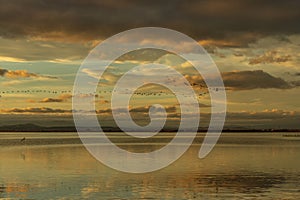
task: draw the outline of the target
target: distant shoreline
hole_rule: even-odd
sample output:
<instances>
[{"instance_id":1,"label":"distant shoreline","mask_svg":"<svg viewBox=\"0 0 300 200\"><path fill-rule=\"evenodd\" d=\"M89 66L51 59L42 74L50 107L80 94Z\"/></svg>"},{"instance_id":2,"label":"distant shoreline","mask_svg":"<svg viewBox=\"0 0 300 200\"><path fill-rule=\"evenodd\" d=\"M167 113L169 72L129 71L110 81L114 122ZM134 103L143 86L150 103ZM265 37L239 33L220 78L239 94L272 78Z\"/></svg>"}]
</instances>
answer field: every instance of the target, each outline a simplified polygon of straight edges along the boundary
<instances>
[{"instance_id":1,"label":"distant shoreline","mask_svg":"<svg viewBox=\"0 0 300 200\"><path fill-rule=\"evenodd\" d=\"M17 125L11 125L1 126L0 128L0 132L77 132L76 128L72 126L66 127L49 127L41 126L33 124L21 124ZM273 132L300 132L300 129L239 129L235 128L237 129L223 129L222 132ZM104 127L102 128L104 132L124 132L120 129L115 127ZM93 128L84 128L85 131L90 132L96 132L99 130L96 128L91 127ZM175 129L164 129L159 132L176 132L179 130ZM207 128L201 128L197 131L200 132L207 132ZM185 132L189 132L188 130Z\"/></svg>"},{"instance_id":2,"label":"distant shoreline","mask_svg":"<svg viewBox=\"0 0 300 200\"><path fill-rule=\"evenodd\" d=\"M12 133L6 133L4 137L0 137L0 147L23 146L50 145L82 145L82 139L84 138L85 145L108 145L107 141L102 139L104 136L97 137L96 135L89 135L80 137L75 133L68 135L61 132L53 133L48 134L46 133L28 133L21 134L10 132ZM246 134L240 133L232 134L222 134L218 140L218 145L291 145L299 145L300 139L300 134L291 133L291 134L284 133L274 134L253 134L252 133ZM174 136L173 134L163 134L148 138L137 138L117 133L115 134L107 134L107 138L114 144L125 147L135 147L138 151L141 146L153 149L158 149L170 143ZM178 138L174 145L179 145L186 144L186 139L194 136L182 134ZM193 145L200 145L204 143L205 135L199 134L193 139ZM210 144L212 141L207 140L204 144Z\"/></svg>"}]
</instances>

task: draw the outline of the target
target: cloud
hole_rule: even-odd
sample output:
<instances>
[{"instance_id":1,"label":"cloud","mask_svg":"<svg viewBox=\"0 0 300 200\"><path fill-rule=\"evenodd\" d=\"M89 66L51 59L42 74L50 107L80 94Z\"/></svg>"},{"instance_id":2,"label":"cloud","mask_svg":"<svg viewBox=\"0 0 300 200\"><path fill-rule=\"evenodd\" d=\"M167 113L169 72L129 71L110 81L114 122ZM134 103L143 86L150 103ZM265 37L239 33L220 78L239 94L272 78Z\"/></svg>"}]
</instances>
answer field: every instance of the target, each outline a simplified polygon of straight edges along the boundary
<instances>
[{"instance_id":1,"label":"cloud","mask_svg":"<svg viewBox=\"0 0 300 200\"><path fill-rule=\"evenodd\" d=\"M99 95L98 94L94 94L90 93L88 94L78 93L80 94L75 94L75 97L84 98L89 98L94 96L95 97L99 97Z\"/></svg>"},{"instance_id":2,"label":"cloud","mask_svg":"<svg viewBox=\"0 0 300 200\"><path fill-rule=\"evenodd\" d=\"M62 94L57 97L59 98L45 98L38 102L43 103L57 103L66 102L67 100L72 98L72 95L70 94Z\"/></svg>"},{"instance_id":3,"label":"cloud","mask_svg":"<svg viewBox=\"0 0 300 200\"><path fill-rule=\"evenodd\" d=\"M150 108L150 106L146 106L144 107L138 107L132 108L131 107L130 112L137 113L148 113ZM174 106L168 106L164 107L164 108L167 113L172 113L176 112L176 107ZM160 107L155 107L154 105L154 111L157 112L161 112L164 110Z\"/></svg>"},{"instance_id":4,"label":"cloud","mask_svg":"<svg viewBox=\"0 0 300 200\"><path fill-rule=\"evenodd\" d=\"M73 97L73 96L74 95L65 93L60 95L56 98L48 97L41 99L43 100L37 101L40 103L59 103L66 102ZM75 96L80 98L84 98L95 97L99 97L99 95L95 94L76 94ZM104 104L109 103L109 101L105 100L94 101L99 103ZM31 103L35 103L36 101L32 99L28 99L27 102Z\"/></svg>"},{"instance_id":5,"label":"cloud","mask_svg":"<svg viewBox=\"0 0 300 200\"><path fill-rule=\"evenodd\" d=\"M56 98L46 97L48 98L43 98L42 100L38 101L31 99L26 100L26 102L31 103L37 103L35 102L44 103L58 103L65 102L72 98L72 96L73 95L69 94L65 93L67 94L62 94L60 95Z\"/></svg>"},{"instance_id":6,"label":"cloud","mask_svg":"<svg viewBox=\"0 0 300 200\"><path fill-rule=\"evenodd\" d=\"M172 54L160 49L140 49L138 50L132 51L127 53L123 55L118 58L118 62L126 61L134 64L140 64L149 62L153 62L166 55L170 54ZM143 38L143 40L142 44L148 44L152 45L155 43L159 43L159 45L162 45L162 43L168 43L167 45L171 45L174 47L179 44L175 42L177 41L157 41L157 37L153 40L149 39L147 40ZM135 37L132 39L134 40L137 38ZM170 42L173 42L173 45L172 43L170 44ZM182 44L181 47L182 49Z\"/></svg>"},{"instance_id":7,"label":"cloud","mask_svg":"<svg viewBox=\"0 0 300 200\"><path fill-rule=\"evenodd\" d=\"M0 76L3 76L9 71L5 69L0 69Z\"/></svg>"},{"instance_id":8,"label":"cloud","mask_svg":"<svg viewBox=\"0 0 300 200\"><path fill-rule=\"evenodd\" d=\"M0 61L7 62L16 62L20 63L20 62L24 63L30 61L42 61L42 62L46 61L54 63L76 64L80 64L82 59L87 55L91 48L90 46L79 43L64 43L60 41L36 41L25 38L19 38L16 40L0 37Z\"/></svg>"},{"instance_id":9,"label":"cloud","mask_svg":"<svg viewBox=\"0 0 300 200\"><path fill-rule=\"evenodd\" d=\"M291 84L296 87L300 86L300 80L296 81L292 81Z\"/></svg>"},{"instance_id":10,"label":"cloud","mask_svg":"<svg viewBox=\"0 0 300 200\"><path fill-rule=\"evenodd\" d=\"M272 88L283 89L288 89L293 87L294 86L280 78L276 77L273 76L262 70L255 70L253 71L239 71L225 72L221 73L224 84L227 89L234 90L248 90L261 88L262 89ZM199 76L192 76L186 75L185 77L194 87L198 87L200 85L204 86L204 80Z\"/></svg>"},{"instance_id":11,"label":"cloud","mask_svg":"<svg viewBox=\"0 0 300 200\"><path fill-rule=\"evenodd\" d=\"M31 114L40 113L46 113L50 114L52 113L56 114L63 113L69 113L73 112L71 110L57 109L44 107L38 108L34 108L28 107L30 108L18 108L4 109L0 109L1 113L33 113Z\"/></svg>"},{"instance_id":12,"label":"cloud","mask_svg":"<svg viewBox=\"0 0 300 200\"><path fill-rule=\"evenodd\" d=\"M60 94L58 98L63 100L67 100L72 98L72 95L70 94L61 94L61 96Z\"/></svg>"},{"instance_id":13,"label":"cloud","mask_svg":"<svg viewBox=\"0 0 300 200\"><path fill-rule=\"evenodd\" d=\"M82 72L93 78L95 78L97 81L97 82L93 82L89 84L98 84L98 81L99 79L99 83L102 85L100 86L110 86L116 83L116 82L120 77L122 75L105 71L104 73L102 69L96 70L86 68L82 70ZM100 78L100 73L102 73L101 77Z\"/></svg>"},{"instance_id":14,"label":"cloud","mask_svg":"<svg viewBox=\"0 0 300 200\"><path fill-rule=\"evenodd\" d=\"M26 62L26 60L19 58L12 57L6 56L0 56L0 60L6 62Z\"/></svg>"},{"instance_id":15,"label":"cloud","mask_svg":"<svg viewBox=\"0 0 300 200\"><path fill-rule=\"evenodd\" d=\"M14 70L16 71L4 69L0 68L0 76L12 79L23 78L34 78L51 79L57 79L57 77L42 75L37 74L35 73L31 73L26 70Z\"/></svg>"},{"instance_id":16,"label":"cloud","mask_svg":"<svg viewBox=\"0 0 300 200\"><path fill-rule=\"evenodd\" d=\"M235 112L231 112L227 113L227 118L231 120L235 120L242 119L251 121L268 120L276 120L285 118L289 118L291 117L296 119L298 115L299 116L300 116L300 112L296 111L288 111L274 108L272 109L268 109L261 111L252 111L254 112L249 111Z\"/></svg>"},{"instance_id":17,"label":"cloud","mask_svg":"<svg viewBox=\"0 0 300 200\"><path fill-rule=\"evenodd\" d=\"M102 109L96 110L96 113L99 114L109 114L109 116L112 112L113 111L109 108L105 108L107 109ZM124 109L120 109L120 108L118 110L123 112L127 111Z\"/></svg>"},{"instance_id":18,"label":"cloud","mask_svg":"<svg viewBox=\"0 0 300 200\"><path fill-rule=\"evenodd\" d=\"M249 64L252 65L260 64L277 63L281 63L286 62L291 60L291 55L277 55L279 54L275 51L269 51L271 52L267 52L260 56L255 57L250 59Z\"/></svg>"},{"instance_id":19,"label":"cloud","mask_svg":"<svg viewBox=\"0 0 300 200\"><path fill-rule=\"evenodd\" d=\"M200 40L199 43L203 46L207 48L214 47L224 47L222 48L229 47L237 47L241 44L239 42L235 41L232 39L231 40L225 39L227 40L221 39L203 39L205 40ZM210 50L209 48L208 51Z\"/></svg>"},{"instance_id":20,"label":"cloud","mask_svg":"<svg viewBox=\"0 0 300 200\"><path fill-rule=\"evenodd\" d=\"M6 86L12 86L17 85L23 83L23 81L17 80L9 80L11 81L6 81L1 83L1 85Z\"/></svg>"},{"instance_id":21,"label":"cloud","mask_svg":"<svg viewBox=\"0 0 300 200\"><path fill-rule=\"evenodd\" d=\"M189 103L186 105L191 106L199 106L201 108L209 108L212 106L210 105L209 105L198 102L197 104L193 104ZM177 103L179 104L175 104L179 106L183 104L181 104Z\"/></svg>"},{"instance_id":22,"label":"cloud","mask_svg":"<svg viewBox=\"0 0 300 200\"><path fill-rule=\"evenodd\" d=\"M256 70L254 71L241 71L227 72L223 72L222 75L223 81L226 87L233 90L247 90L251 89L264 88L264 89L269 88L286 89L291 88L291 85L283 79L275 77L262 70Z\"/></svg>"},{"instance_id":23,"label":"cloud","mask_svg":"<svg viewBox=\"0 0 300 200\"><path fill-rule=\"evenodd\" d=\"M288 89L297 86L296 82L289 82L279 77L276 77L262 70L252 70L254 71L247 70L242 71L238 71L224 72L221 73L225 87L231 90L243 90L260 89L258 88L264 89L271 88L284 89ZM185 75L184 77L189 81L192 86L194 86L194 89L205 88L205 83L202 77L198 75ZM110 74L106 78L109 83L113 83L118 77L118 76ZM146 73L147 75L151 75L151 73L147 71L142 71L142 73ZM150 90L149 86L147 89ZM162 88L157 88L160 90ZM154 73L153 75L155 75L155 71Z\"/></svg>"},{"instance_id":24,"label":"cloud","mask_svg":"<svg viewBox=\"0 0 300 200\"><path fill-rule=\"evenodd\" d=\"M99 100L94 102L102 104L107 104L111 101L105 100Z\"/></svg>"},{"instance_id":25,"label":"cloud","mask_svg":"<svg viewBox=\"0 0 300 200\"><path fill-rule=\"evenodd\" d=\"M59 102L63 102L63 99L55 98L45 98L39 102L42 103L48 103Z\"/></svg>"},{"instance_id":26,"label":"cloud","mask_svg":"<svg viewBox=\"0 0 300 200\"><path fill-rule=\"evenodd\" d=\"M129 112L135 114L144 114L148 115L149 111L149 110L151 106L142 106L138 107L135 107L129 108ZM100 109L96 111L96 113L101 114L110 114L112 113L112 109L108 108L104 109ZM168 113L172 113L176 112L176 107L174 106L165 106L165 111ZM114 108L114 112L115 111L120 113L128 111L127 110L127 108ZM159 107L154 107L155 111L158 112L162 112L163 110Z\"/></svg>"},{"instance_id":27,"label":"cloud","mask_svg":"<svg viewBox=\"0 0 300 200\"><path fill-rule=\"evenodd\" d=\"M245 45L251 40L255 40L258 36L270 34L286 34L299 32L299 1L282 1L278 0L272 1L253 1L249 0L241 1L230 0L225 2L221 0L187 1L175 1L167 0L163 2L159 1L150 2L134 0L118 1L78 0L70 2L66 1L54 0L37 1L33 0L16 2L8 0L3 0L0 10L0 36L7 38L20 38L27 37L38 40L49 40L74 41L78 42L102 39L128 29L147 26L154 26L170 28L183 32L193 37L198 40L207 40L211 39L232 41L232 43L239 45ZM252 36L242 37L240 36L249 34L250 29ZM112 15L113 12L114 17L106 17Z\"/></svg>"}]
</instances>

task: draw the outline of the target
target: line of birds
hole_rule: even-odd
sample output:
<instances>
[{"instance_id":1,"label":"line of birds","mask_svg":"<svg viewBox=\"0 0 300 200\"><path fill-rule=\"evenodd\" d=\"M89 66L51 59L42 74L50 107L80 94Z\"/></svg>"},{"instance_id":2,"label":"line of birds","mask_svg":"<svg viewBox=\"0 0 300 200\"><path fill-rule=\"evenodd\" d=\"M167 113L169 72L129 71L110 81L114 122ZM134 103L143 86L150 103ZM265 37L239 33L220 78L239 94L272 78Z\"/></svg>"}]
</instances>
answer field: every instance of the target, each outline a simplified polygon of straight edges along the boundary
<instances>
[{"instance_id":1,"label":"line of birds","mask_svg":"<svg viewBox=\"0 0 300 200\"><path fill-rule=\"evenodd\" d=\"M48 94L70 94L73 92L70 90L37 90L31 89L33 90L12 90L0 91L0 97L5 94L21 94L19 93L26 94L46 93ZM169 95L173 93L171 92L164 91L160 90L162 91L143 92L136 92L132 93L135 95L144 96L154 96ZM109 93L116 92L116 90L102 90L95 92L86 94L79 91L74 91L74 94L77 95L91 95L89 96L100 94L105 94ZM217 92L223 89L221 88L216 87L212 88L207 88L203 89L203 92L198 93L198 96L202 96L208 94L213 91L213 92ZM129 94L129 90L125 88L124 92L121 93L125 94Z\"/></svg>"},{"instance_id":2,"label":"line of birds","mask_svg":"<svg viewBox=\"0 0 300 200\"><path fill-rule=\"evenodd\" d=\"M0 94L8 94L23 93L51 93L55 94L62 93L60 94L66 93L70 93L73 91L69 90L63 90L59 91L55 90L9 90L5 91L0 91Z\"/></svg>"}]
</instances>

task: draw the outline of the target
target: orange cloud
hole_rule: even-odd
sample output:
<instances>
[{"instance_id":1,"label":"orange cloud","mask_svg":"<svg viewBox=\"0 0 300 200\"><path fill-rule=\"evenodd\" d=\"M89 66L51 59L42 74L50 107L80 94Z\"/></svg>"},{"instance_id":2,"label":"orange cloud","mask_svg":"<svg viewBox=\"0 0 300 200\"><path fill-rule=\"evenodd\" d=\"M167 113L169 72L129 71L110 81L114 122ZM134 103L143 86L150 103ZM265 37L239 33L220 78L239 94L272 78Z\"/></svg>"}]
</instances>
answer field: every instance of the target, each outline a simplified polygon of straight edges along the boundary
<instances>
[{"instance_id":1,"label":"orange cloud","mask_svg":"<svg viewBox=\"0 0 300 200\"><path fill-rule=\"evenodd\" d=\"M64 102L73 97L72 96L71 94L62 94L57 97L59 98L45 98L38 102L43 103L51 103Z\"/></svg>"},{"instance_id":2,"label":"orange cloud","mask_svg":"<svg viewBox=\"0 0 300 200\"><path fill-rule=\"evenodd\" d=\"M44 98L44 99L39 102L42 103L46 103L59 102L63 102L64 100L63 99L55 98Z\"/></svg>"},{"instance_id":3,"label":"orange cloud","mask_svg":"<svg viewBox=\"0 0 300 200\"><path fill-rule=\"evenodd\" d=\"M205 39L207 40L202 40L198 42L203 46L211 46L226 47L232 47L237 46L240 44L238 43L233 41L225 40L221 40Z\"/></svg>"},{"instance_id":4,"label":"orange cloud","mask_svg":"<svg viewBox=\"0 0 300 200\"><path fill-rule=\"evenodd\" d=\"M58 98L64 100L71 99L72 97L72 95L70 94L61 94L61 96L60 94Z\"/></svg>"},{"instance_id":5,"label":"orange cloud","mask_svg":"<svg viewBox=\"0 0 300 200\"><path fill-rule=\"evenodd\" d=\"M31 73L26 70L19 70L11 71L13 70L1 69L0 67L0 76L12 79L19 78L40 78L53 79L57 79L56 77L50 76L40 75L35 73Z\"/></svg>"}]
</instances>

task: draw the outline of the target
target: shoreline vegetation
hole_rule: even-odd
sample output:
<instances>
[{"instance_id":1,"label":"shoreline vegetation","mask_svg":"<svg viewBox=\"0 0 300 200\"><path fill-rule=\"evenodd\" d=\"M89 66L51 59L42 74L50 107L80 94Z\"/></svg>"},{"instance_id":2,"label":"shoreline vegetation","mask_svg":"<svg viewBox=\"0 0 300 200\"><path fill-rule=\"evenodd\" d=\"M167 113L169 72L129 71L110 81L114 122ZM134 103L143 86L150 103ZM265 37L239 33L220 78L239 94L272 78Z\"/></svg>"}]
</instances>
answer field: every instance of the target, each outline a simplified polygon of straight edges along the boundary
<instances>
[{"instance_id":1,"label":"shoreline vegetation","mask_svg":"<svg viewBox=\"0 0 300 200\"><path fill-rule=\"evenodd\" d=\"M51 127L41 126L34 124L19 124L17 125L8 125L0 126L0 132L77 132L77 129L73 126L56 126ZM282 132L295 133L300 132L300 129L260 129L234 128L230 129L226 128L221 131L224 132L228 132L232 133L237 132ZM120 128L116 127L104 127L102 128L104 132L123 132ZM179 130L175 129L169 129L165 128L160 131L161 132L176 132ZM96 128L90 127L92 128L84 128L85 131L92 132L96 132L99 130ZM282 136L287 137L300 137L300 134L285 134ZM200 128L199 127L198 132L207 132L207 128Z\"/></svg>"}]
</instances>

